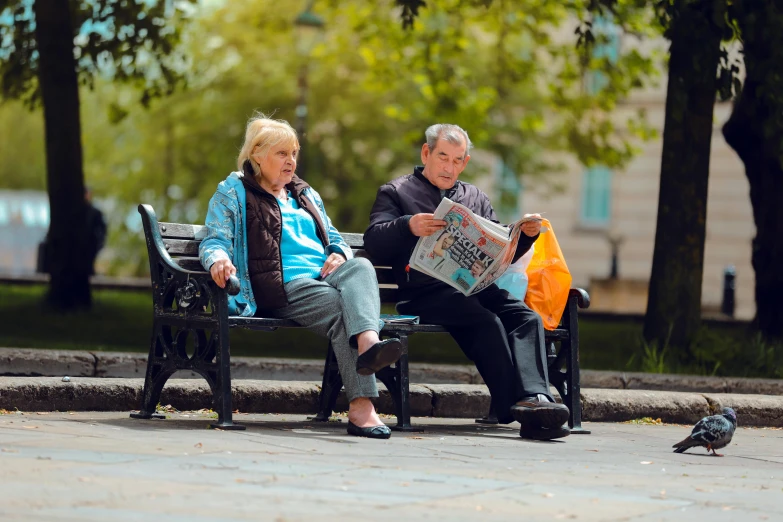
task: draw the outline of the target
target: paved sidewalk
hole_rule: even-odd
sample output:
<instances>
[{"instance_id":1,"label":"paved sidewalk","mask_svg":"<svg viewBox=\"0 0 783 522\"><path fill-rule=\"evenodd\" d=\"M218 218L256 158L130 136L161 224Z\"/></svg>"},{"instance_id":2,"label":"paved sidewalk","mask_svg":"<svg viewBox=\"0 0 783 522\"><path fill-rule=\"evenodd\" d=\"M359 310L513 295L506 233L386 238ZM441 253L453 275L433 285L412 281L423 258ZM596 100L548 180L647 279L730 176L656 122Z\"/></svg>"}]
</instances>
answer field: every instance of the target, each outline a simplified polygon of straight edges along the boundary
<instances>
[{"instance_id":1,"label":"paved sidewalk","mask_svg":"<svg viewBox=\"0 0 783 522\"><path fill-rule=\"evenodd\" d=\"M1 521L89 521L164 520L168 521L291 520L603 520L648 521L669 520L752 521L783 520L783 430L739 428L724 458L706 456L703 450L681 455L672 453L671 445L689 432L689 427L589 423L592 435L572 436L557 442L536 442L520 439L512 427L481 427L462 419L415 419L427 429L421 433L396 434L388 441L374 441L346 436L344 423L313 424L300 415L237 415L249 430L242 432L207 431L208 417L195 413L172 414L170 419L154 421L130 420L126 413L0 414L0 482L3 492Z\"/></svg>"}]
</instances>

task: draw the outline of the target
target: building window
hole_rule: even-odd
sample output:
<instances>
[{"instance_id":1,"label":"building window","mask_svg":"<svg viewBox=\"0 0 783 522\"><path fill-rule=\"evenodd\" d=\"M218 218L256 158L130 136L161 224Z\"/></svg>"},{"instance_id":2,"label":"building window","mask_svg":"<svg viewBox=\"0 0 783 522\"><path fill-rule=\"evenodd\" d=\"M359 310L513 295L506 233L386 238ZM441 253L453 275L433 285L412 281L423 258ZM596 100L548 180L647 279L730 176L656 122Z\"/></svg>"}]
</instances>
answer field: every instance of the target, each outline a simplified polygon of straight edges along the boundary
<instances>
[{"instance_id":1,"label":"building window","mask_svg":"<svg viewBox=\"0 0 783 522\"><path fill-rule=\"evenodd\" d=\"M588 169L584 172L582 186L581 224L585 226L599 228L604 228L608 226L611 218L611 205L612 171L604 166L597 166Z\"/></svg>"},{"instance_id":2,"label":"building window","mask_svg":"<svg viewBox=\"0 0 783 522\"><path fill-rule=\"evenodd\" d=\"M592 30L596 38L596 42L593 48L593 57L597 59L606 59L611 64L615 64L619 58L621 29L612 21L611 17L601 16L596 16L593 21ZM589 70L585 77L585 87L588 94L593 95L605 88L608 84L608 79L604 72L596 70Z\"/></svg>"}]
</instances>

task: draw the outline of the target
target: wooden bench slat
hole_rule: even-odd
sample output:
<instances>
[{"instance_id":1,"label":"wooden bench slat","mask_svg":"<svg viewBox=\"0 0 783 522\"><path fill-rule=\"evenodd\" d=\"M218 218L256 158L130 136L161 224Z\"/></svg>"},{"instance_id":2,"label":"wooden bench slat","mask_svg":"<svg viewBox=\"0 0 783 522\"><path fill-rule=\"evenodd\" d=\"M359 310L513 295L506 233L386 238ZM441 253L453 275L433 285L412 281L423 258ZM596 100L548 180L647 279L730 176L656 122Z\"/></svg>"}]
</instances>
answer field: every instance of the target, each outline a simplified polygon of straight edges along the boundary
<instances>
[{"instance_id":1,"label":"wooden bench slat","mask_svg":"<svg viewBox=\"0 0 783 522\"><path fill-rule=\"evenodd\" d=\"M341 233L341 235L348 245L354 249L360 249L364 248L363 234L357 233Z\"/></svg>"},{"instance_id":2,"label":"wooden bench slat","mask_svg":"<svg viewBox=\"0 0 783 522\"><path fill-rule=\"evenodd\" d=\"M170 239L166 238L163 242L167 252L173 256L178 255L183 256L198 256L199 252L199 246L201 242L200 240L188 240Z\"/></svg>"},{"instance_id":3,"label":"wooden bench slat","mask_svg":"<svg viewBox=\"0 0 783 522\"><path fill-rule=\"evenodd\" d=\"M160 233L163 238L194 240L202 240L206 237L207 229L204 225L185 224L161 222L159 225Z\"/></svg>"}]
</instances>

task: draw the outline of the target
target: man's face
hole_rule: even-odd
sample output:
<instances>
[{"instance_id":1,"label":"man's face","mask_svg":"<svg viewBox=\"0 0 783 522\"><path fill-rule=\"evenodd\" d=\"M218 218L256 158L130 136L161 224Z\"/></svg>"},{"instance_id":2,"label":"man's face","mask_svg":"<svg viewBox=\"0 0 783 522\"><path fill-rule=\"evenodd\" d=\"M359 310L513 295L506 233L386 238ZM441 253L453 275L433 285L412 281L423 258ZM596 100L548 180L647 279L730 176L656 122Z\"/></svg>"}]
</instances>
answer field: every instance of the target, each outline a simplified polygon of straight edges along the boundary
<instances>
[{"instance_id":1,"label":"man's face","mask_svg":"<svg viewBox=\"0 0 783 522\"><path fill-rule=\"evenodd\" d=\"M443 249L447 249L451 247L454 244L455 240L453 236L449 235L447 235L444 239L442 243Z\"/></svg>"},{"instance_id":2,"label":"man's face","mask_svg":"<svg viewBox=\"0 0 783 522\"><path fill-rule=\"evenodd\" d=\"M421 157L422 163L424 166L423 175L434 185L443 191L452 188L456 182L460 174L466 166L470 157L467 153L464 138L461 144L456 145L442 139L438 139L434 148L431 151L426 143L422 146Z\"/></svg>"}]
</instances>

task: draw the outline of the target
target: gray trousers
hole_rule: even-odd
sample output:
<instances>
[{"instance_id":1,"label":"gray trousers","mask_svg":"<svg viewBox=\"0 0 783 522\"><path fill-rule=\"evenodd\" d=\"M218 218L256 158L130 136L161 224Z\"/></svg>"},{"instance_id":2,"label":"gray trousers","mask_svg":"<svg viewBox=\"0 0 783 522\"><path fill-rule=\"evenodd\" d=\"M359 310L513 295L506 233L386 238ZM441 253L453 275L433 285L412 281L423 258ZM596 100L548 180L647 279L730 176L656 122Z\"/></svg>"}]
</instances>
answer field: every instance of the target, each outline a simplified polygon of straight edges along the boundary
<instances>
[{"instance_id":1,"label":"gray trousers","mask_svg":"<svg viewBox=\"0 0 783 522\"><path fill-rule=\"evenodd\" d=\"M289 305L274 311L274 317L292 320L318 334L327 337L331 343L336 357L348 400L364 397L378 397L375 375L361 376L356 372L357 352L355 335L370 330L379 332L380 302L377 278L372 264L365 258L354 258L347 261L323 280L307 278L292 280L284 285Z\"/></svg>"}]
</instances>

